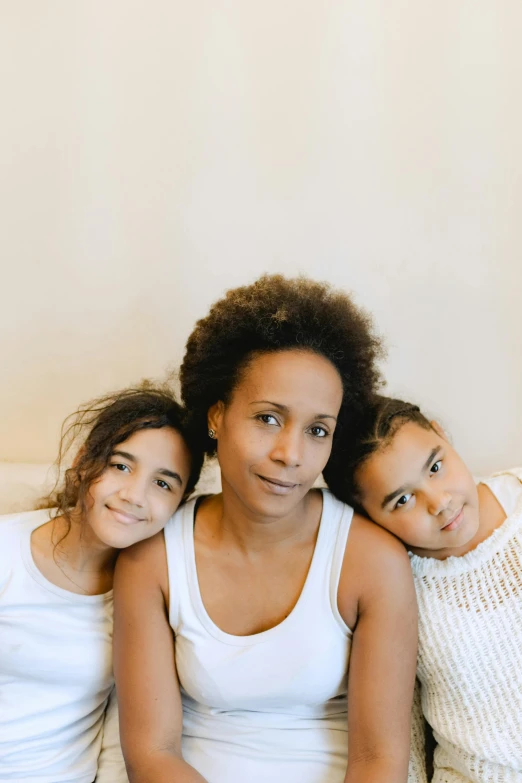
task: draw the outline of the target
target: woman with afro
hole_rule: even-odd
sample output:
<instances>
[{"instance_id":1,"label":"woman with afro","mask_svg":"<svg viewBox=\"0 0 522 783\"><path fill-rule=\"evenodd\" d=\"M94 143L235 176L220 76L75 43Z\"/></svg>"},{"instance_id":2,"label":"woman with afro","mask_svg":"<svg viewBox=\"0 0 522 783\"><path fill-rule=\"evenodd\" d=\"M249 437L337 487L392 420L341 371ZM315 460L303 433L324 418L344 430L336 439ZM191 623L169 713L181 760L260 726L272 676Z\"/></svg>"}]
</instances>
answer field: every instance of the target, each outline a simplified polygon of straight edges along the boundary
<instances>
[{"instance_id":1,"label":"woman with afro","mask_svg":"<svg viewBox=\"0 0 522 783\"><path fill-rule=\"evenodd\" d=\"M193 436L210 457L216 453L221 473L222 493L192 500L170 520L163 532L119 555L116 580L115 667L120 706L122 746L131 783L397 783L407 780L411 703L414 684L417 634L415 597L408 557L399 541L314 485L327 465L329 474L342 469L343 455L337 445L341 429L348 433L381 381L375 363L382 350L367 318L344 293L307 279L266 276L251 285L229 291L196 326L188 341L181 371L182 397L189 411Z\"/></svg>"}]
</instances>

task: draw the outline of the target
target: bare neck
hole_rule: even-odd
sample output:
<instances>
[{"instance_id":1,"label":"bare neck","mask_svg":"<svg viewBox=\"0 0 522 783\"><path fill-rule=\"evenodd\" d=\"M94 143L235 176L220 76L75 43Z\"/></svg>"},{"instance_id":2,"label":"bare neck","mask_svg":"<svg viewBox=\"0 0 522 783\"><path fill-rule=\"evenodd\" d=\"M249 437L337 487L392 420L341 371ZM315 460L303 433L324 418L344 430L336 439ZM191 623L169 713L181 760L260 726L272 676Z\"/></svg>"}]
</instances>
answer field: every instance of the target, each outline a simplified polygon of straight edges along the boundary
<instances>
[{"instance_id":1,"label":"bare neck","mask_svg":"<svg viewBox=\"0 0 522 783\"><path fill-rule=\"evenodd\" d=\"M276 546L295 543L309 538L310 534L315 534L321 516L322 506L322 494L318 491L309 491L289 514L282 516L264 516L256 513L242 502L238 496L223 479L222 493L207 500L200 510L201 520L209 535L226 540L245 553L262 553Z\"/></svg>"},{"instance_id":2,"label":"bare neck","mask_svg":"<svg viewBox=\"0 0 522 783\"><path fill-rule=\"evenodd\" d=\"M35 565L45 578L57 586L70 592L81 594L96 595L106 593L112 589L113 576L117 550L102 543L92 532L89 526L73 516L69 527L67 520L61 517L52 520L34 530L31 536L31 551Z\"/></svg>"},{"instance_id":3,"label":"bare neck","mask_svg":"<svg viewBox=\"0 0 522 783\"><path fill-rule=\"evenodd\" d=\"M93 532L90 526L73 513L70 519L70 528L63 516L53 520L50 532L51 543L56 547L56 551L59 556L66 560L71 567L78 571L84 571L104 573L108 571L113 572L117 554L117 550L103 543Z\"/></svg>"}]
</instances>

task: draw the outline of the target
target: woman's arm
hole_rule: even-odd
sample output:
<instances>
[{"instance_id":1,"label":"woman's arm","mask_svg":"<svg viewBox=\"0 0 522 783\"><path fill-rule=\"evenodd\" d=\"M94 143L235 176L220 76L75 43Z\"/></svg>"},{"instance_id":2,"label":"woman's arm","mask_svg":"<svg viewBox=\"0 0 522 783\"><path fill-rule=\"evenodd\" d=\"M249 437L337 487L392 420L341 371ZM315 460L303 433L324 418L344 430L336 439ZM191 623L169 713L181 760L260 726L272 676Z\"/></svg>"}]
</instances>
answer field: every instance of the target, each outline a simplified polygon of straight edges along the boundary
<instances>
[{"instance_id":1,"label":"woman's arm","mask_svg":"<svg viewBox=\"0 0 522 783\"><path fill-rule=\"evenodd\" d=\"M174 654L174 636L169 624L167 610L168 576L163 533L121 552L117 563L114 587L114 667L118 693L121 741L130 783L205 783L198 772L184 762L181 752L182 708Z\"/></svg>"},{"instance_id":2,"label":"woman's arm","mask_svg":"<svg viewBox=\"0 0 522 783\"><path fill-rule=\"evenodd\" d=\"M340 580L338 599L340 612L349 626L353 619L354 589L358 599L357 612L348 677L348 762L345 783L406 783L408 774L411 711L416 667L417 641L417 606L409 559L403 545L388 533L362 517L354 516Z\"/></svg>"},{"instance_id":3,"label":"woman's arm","mask_svg":"<svg viewBox=\"0 0 522 783\"><path fill-rule=\"evenodd\" d=\"M427 783L426 736L426 723L422 711L420 682L417 679L415 686L412 712L411 729L410 755L408 775L408 783Z\"/></svg>"},{"instance_id":4,"label":"woman's arm","mask_svg":"<svg viewBox=\"0 0 522 783\"><path fill-rule=\"evenodd\" d=\"M104 717L102 744L98 761L98 766L96 779L96 783L128 783L128 779L122 754L119 733L118 708L115 689L114 687L109 697Z\"/></svg>"}]
</instances>

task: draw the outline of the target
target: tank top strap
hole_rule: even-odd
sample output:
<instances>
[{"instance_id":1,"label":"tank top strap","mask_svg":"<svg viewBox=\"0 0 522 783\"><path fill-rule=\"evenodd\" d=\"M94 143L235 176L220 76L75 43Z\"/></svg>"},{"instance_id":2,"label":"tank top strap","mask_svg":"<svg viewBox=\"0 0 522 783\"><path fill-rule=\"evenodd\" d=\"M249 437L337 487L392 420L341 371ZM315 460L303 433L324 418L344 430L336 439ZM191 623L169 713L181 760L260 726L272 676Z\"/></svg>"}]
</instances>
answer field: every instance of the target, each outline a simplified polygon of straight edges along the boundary
<instances>
[{"instance_id":1,"label":"tank top strap","mask_svg":"<svg viewBox=\"0 0 522 783\"><path fill-rule=\"evenodd\" d=\"M193 498L176 511L164 528L164 536L168 569L169 591L169 622L175 634L180 624L181 614L181 608L190 600L189 591L189 574L187 568L187 542L193 534L194 514L197 498Z\"/></svg>"},{"instance_id":2,"label":"tank top strap","mask_svg":"<svg viewBox=\"0 0 522 783\"><path fill-rule=\"evenodd\" d=\"M329 603L334 617L345 631L347 628L339 613L337 600L339 583L349 532L354 513L352 508L338 500L327 490L323 490L323 510L320 535L321 546L320 559L322 560L321 571L325 574L327 583L325 585L328 595Z\"/></svg>"},{"instance_id":3,"label":"tank top strap","mask_svg":"<svg viewBox=\"0 0 522 783\"><path fill-rule=\"evenodd\" d=\"M338 586L349 532L353 515L353 509L335 498L328 490L322 489L323 507L319 532L311 565L298 606L307 611L311 603L322 607L324 612L326 601L336 621L345 633L348 630L338 611L337 600ZM197 577L193 567L193 547L194 514L198 498L194 498L179 509L167 524L164 530L169 580L169 622L174 632L183 624L195 622L200 613Z\"/></svg>"}]
</instances>

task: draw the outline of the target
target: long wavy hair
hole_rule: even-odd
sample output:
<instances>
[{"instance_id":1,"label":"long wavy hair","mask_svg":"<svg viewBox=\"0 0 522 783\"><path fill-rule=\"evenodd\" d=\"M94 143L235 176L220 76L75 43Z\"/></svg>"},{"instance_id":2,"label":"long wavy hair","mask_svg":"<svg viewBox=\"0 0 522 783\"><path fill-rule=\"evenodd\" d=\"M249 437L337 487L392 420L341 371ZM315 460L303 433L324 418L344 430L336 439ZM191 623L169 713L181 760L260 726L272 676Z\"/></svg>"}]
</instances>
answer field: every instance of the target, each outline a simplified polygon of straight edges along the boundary
<instances>
[{"instance_id":1,"label":"long wavy hair","mask_svg":"<svg viewBox=\"0 0 522 783\"><path fill-rule=\"evenodd\" d=\"M185 501L195 487L199 478L203 460L203 453L194 447L187 427L185 410L177 401L172 391L167 385L158 386L146 381L138 386L110 393L81 405L76 412L67 417L62 426L58 455L55 464L57 479L54 488L41 502L40 508L54 508L51 518L63 517L68 525L65 536L70 529L72 512L82 518L87 510L87 501L90 487L102 474L108 465L114 448L140 430L170 427L183 437L192 455L191 470L184 497Z\"/></svg>"}]
</instances>

